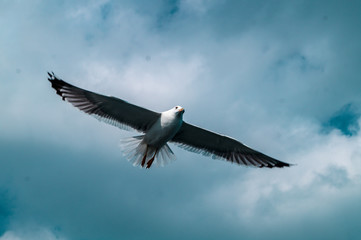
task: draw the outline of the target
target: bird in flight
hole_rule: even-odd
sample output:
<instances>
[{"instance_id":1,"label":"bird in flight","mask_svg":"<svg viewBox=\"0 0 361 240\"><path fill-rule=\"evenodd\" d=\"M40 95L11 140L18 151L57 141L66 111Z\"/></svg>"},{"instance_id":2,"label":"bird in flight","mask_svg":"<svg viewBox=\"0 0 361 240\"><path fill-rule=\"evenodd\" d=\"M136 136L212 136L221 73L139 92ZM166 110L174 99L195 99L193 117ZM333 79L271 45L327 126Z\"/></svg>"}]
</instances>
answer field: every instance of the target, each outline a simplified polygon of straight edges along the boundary
<instances>
[{"instance_id":1,"label":"bird in flight","mask_svg":"<svg viewBox=\"0 0 361 240\"><path fill-rule=\"evenodd\" d=\"M92 92L72 85L60 79L53 73L48 73L48 79L58 95L62 96L62 100L70 102L73 106L88 114L100 120L120 128L128 130L132 128L145 134L139 136L123 139L121 145L128 160L136 166L150 168L154 162L158 165L162 166L174 158L174 154L168 144L168 142L172 142L185 149L193 152L200 153L213 158L218 158L241 165L259 167L275 168L289 167L290 164L277 160L251 148L230 137L218 134L187 123L183 119L183 115L185 111L181 106L176 106L166 111L159 113L129 103L121 99Z\"/></svg>"}]
</instances>

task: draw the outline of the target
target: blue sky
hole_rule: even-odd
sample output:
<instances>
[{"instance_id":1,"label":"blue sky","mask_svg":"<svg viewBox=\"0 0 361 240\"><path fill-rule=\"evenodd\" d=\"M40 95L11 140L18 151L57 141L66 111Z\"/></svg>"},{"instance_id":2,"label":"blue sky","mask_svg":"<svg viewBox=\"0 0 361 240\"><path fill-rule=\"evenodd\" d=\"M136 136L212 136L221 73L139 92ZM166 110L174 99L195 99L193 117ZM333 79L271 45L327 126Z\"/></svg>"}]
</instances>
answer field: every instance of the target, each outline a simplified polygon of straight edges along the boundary
<instances>
[{"instance_id":1,"label":"blue sky","mask_svg":"<svg viewBox=\"0 0 361 240\"><path fill-rule=\"evenodd\" d=\"M2 104L0 127L0 240L39 239L186 239L359 239L361 235L361 137L360 133L361 41L359 1L221 1L209 0L159 1L112 1L108 0L78 1L5 1L0 1L0 100ZM134 167L123 158L119 148L120 139L137 133L123 131L97 121L64 102L57 96L47 80L46 71L53 71L60 77L78 86L108 95L112 95L156 111L163 111L179 104L186 109L184 120L233 137L276 158L298 165L285 169L258 169L241 167L185 151L172 145L178 160L162 168L154 168L148 171Z\"/></svg>"}]
</instances>

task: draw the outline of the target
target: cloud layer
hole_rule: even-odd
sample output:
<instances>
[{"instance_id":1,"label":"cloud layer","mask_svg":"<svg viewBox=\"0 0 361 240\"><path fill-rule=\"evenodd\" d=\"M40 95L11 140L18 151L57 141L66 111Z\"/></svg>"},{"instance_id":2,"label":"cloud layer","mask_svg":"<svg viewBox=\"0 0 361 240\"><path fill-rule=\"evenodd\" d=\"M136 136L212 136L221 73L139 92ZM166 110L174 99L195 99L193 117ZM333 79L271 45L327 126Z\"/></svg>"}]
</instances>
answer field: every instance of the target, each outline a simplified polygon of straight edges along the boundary
<instances>
[{"instance_id":1,"label":"cloud layer","mask_svg":"<svg viewBox=\"0 0 361 240\"><path fill-rule=\"evenodd\" d=\"M361 210L360 147L360 79L361 33L358 25L360 4L356 1L341 2L287 1L214 1L210 0L158 1L147 2L95 0L52 2L39 0L30 2L18 1L4 1L0 3L0 26L2 30L0 64L0 100L3 104L0 122L0 240L29 239L182 239L186 238L197 239L306 239L359 239L361 226L358 214ZM118 97L159 112L179 104L186 108L185 121L232 136L265 153L297 165L287 169L262 169L242 168L225 162L212 160L171 146L177 156L177 161L163 168L156 168L146 171L134 167L123 159L118 147L119 139L135 134L118 130L93 119L60 100L46 80L46 71L54 71L59 77L83 88Z\"/></svg>"}]
</instances>

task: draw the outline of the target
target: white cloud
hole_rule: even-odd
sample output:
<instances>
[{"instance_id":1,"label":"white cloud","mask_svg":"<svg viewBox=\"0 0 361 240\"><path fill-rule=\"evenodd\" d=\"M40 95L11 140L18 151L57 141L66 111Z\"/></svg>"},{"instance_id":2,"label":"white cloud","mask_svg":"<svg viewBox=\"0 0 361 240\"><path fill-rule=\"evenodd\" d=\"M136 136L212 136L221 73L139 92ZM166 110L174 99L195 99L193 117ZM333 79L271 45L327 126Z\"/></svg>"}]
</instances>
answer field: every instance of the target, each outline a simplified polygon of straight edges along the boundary
<instances>
[{"instance_id":1,"label":"white cloud","mask_svg":"<svg viewBox=\"0 0 361 240\"><path fill-rule=\"evenodd\" d=\"M45 228L37 227L34 228L25 230L13 231L9 231L5 232L1 237L0 235L0 240L40 240L38 239L45 240L65 240L65 238L57 236L49 230Z\"/></svg>"},{"instance_id":2,"label":"white cloud","mask_svg":"<svg viewBox=\"0 0 361 240\"><path fill-rule=\"evenodd\" d=\"M320 129L316 126L301 125L293 129L285 128L281 130L282 138L278 138L279 144L289 149L285 151L284 158L291 160L298 165L286 169L268 170L264 169L247 171L246 176L239 177L221 184L204 196L204 200L210 209L218 209L220 215L234 213L235 215L233 221L239 221L241 225L246 224L255 229L262 225L269 229L280 224L285 224L284 219L289 219L289 225L297 224L300 220L316 214L322 218L327 218L334 210L335 206L343 208L348 206L343 204L349 199L360 198L358 190L361 186L361 166L360 162L361 154L359 148L361 141L361 135L349 137L343 135L336 130L327 135L320 133ZM298 147L291 146L296 142L298 143ZM314 224L313 221L303 224Z\"/></svg>"},{"instance_id":3,"label":"white cloud","mask_svg":"<svg viewBox=\"0 0 361 240\"><path fill-rule=\"evenodd\" d=\"M13 232L9 231L5 233L3 233L5 234L1 236L0 239L3 240L21 240L21 238L15 235Z\"/></svg>"}]
</instances>

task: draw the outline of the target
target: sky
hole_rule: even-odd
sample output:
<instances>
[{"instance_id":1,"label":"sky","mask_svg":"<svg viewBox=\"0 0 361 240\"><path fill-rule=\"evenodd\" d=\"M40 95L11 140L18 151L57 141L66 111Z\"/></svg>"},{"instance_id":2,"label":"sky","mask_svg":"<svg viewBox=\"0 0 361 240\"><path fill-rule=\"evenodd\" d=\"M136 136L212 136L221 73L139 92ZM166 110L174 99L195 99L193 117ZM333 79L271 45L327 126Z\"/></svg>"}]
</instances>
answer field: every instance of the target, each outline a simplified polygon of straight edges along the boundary
<instances>
[{"instance_id":1,"label":"sky","mask_svg":"<svg viewBox=\"0 0 361 240\"><path fill-rule=\"evenodd\" d=\"M2 104L0 123L0 240L45 239L49 240L152 239L361 239L361 129L361 60L360 1L283 1L177 0L133 1L89 0L30 1L0 0L0 100ZM121 130L90 117L60 99L47 81L47 71L77 86L107 95L111 95L158 112L180 105L185 108L184 121L231 136L252 147L273 157L296 165L282 169L260 169L244 167L185 151L171 144L177 159L169 165L148 170L134 167L123 157L119 147L120 139L139 134Z\"/></svg>"}]
</instances>

